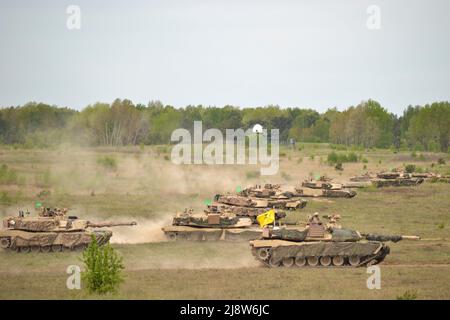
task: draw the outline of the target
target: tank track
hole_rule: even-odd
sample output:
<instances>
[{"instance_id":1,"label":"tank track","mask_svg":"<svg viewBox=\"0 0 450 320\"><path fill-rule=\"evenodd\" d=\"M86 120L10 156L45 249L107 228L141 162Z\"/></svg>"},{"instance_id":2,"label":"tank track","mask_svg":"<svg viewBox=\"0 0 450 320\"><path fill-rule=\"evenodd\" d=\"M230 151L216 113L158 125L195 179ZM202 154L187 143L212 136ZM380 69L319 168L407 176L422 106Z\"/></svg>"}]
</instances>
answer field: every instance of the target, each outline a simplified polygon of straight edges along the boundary
<instances>
[{"instance_id":1,"label":"tank track","mask_svg":"<svg viewBox=\"0 0 450 320\"><path fill-rule=\"evenodd\" d=\"M383 261L385 257L389 254L390 248L385 244L377 253L367 256L337 256L333 257L327 256L297 257L285 257L280 261L273 261L271 254L271 247L252 248L252 253L256 260L260 262L265 266L271 268L285 267L286 268L346 268L368 266L377 264Z\"/></svg>"}]
</instances>

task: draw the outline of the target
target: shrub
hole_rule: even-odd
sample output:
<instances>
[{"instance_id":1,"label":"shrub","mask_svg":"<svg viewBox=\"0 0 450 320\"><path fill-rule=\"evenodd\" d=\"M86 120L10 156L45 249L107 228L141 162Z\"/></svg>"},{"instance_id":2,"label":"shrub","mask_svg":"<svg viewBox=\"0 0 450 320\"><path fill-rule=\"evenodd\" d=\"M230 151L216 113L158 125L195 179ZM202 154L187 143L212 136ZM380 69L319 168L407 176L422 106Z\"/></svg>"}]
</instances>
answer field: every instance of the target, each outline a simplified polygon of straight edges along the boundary
<instances>
[{"instance_id":1,"label":"shrub","mask_svg":"<svg viewBox=\"0 0 450 320\"><path fill-rule=\"evenodd\" d=\"M106 169L112 170L116 170L117 168L117 162L115 158L107 156L103 157L101 157L97 159L97 162L98 164Z\"/></svg>"},{"instance_id":2,"label":"shrub","mask_svg":"<svg viewBox=\"0 0 450 320\"><path fill-rule=\"evenodd\" d=\"M407 173L411 173L415 172L416 168L417 167L413 164L409 164L405 166L405 170Z\"/></svg>"},{"instance_id":3,"label":"shrub","mask_svg":"<svg viewBox=\"0 0 450 320\"><path fill-rule=\"evenodd\" d=\"M402 295L398 296L397 295L397 300L415 300L417 297L417 293L416 291L412 291L406 290Z\"/></svg>"},{"instance_id":4,"label":"shrub","mask_svg":"<svg viewBox=\"0 0 450 320\"><path fill-rule=\"evenodd\" d=\"M83 253L82 260L85 266L85 270L82 275L83 279L87 284L86 287L90 293L104 294L111 293L116 293L121 282L123 282L122 270L124 269L122 259L112 247L108 244L102 247L98 245L94 236L92 236L92 240L88 248Z\"/></svg>"},{"instance_id":5,"label":"shrub","mask_svg":"<svg viewBox=\"0 0 450 320\"><path fill-rule=\"evenodd\" d=\"M441 158L438 159L438 164L441 165L445 165L446 163L445 159Z\"/></svg>"},{"instance_id":6,"label":"shrub","mask_svg":"<svg viewBox=\"0 0 450 320\"><path fill-rule=\"evenodd\" d=\"M347 154L339 154L333 151L334 152L329 153L327 159L328 163L332 165L333 164L351 162L358 162L358 157L356 153L352 152L351 152Z\"/></svg>"}]
</instances>

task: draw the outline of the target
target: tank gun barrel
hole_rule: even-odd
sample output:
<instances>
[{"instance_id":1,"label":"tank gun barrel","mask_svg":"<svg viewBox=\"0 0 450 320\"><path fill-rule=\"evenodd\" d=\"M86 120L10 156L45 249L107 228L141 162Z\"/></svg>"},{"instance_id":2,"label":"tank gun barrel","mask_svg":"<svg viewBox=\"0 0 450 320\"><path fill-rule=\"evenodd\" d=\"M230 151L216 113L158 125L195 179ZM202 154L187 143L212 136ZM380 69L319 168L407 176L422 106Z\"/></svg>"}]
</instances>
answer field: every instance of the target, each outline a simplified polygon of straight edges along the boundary
<instances>
[{"instance_id":1,"label":"tank gun barrel","mask_svg":"<svg viewBox=\"0 0 450 320\"><path fill-rule=\"evenodd\" d=\"M420 236L403 235L402 235L401 238L402 236L402 240L419 240L421 239Z\"/></svg>"},{"instance_id":2,"label":"tank gun barrel","mask_svg":"<svg viewBox=\"0 0 450 320\"><path fill-rule=\"evenodd\" d=\"M137 222L133 221L129 222L99 222L95 223L91 222L88 222L87 227L96 228L108 227L123 226L132 226L137 225Z\"/></svg>"},{"instance_id":3,"label":"tank gun barrel","mask_svg":"<svg viewBox=\"0 0 450 320\"><path fill-rule=\"evenodd\" d=\"M362 236L366 239L370 241L386 241L397 242L403 240L420 240L420 236L402 235L390 235L370 234L362 234Z\"/></svg>"}]
</instances>

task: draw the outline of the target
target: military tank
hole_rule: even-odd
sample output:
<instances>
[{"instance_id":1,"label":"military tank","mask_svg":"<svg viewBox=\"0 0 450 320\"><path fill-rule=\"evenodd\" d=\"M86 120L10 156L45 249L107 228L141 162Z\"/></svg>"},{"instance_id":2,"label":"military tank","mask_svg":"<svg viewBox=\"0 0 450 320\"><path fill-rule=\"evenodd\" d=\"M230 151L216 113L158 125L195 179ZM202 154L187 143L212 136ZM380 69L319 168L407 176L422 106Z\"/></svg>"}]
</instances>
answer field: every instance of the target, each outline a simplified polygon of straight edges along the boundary
<instances>
[{"instance_id":1,"label":"military tank","mask_svg":"<svg viewBox=\"0 0 450 320\"><path fill-rule=\"evenodd\" d=\"M326 216L330 222L323 224L316 212L309 220L305 227L291 228L264 228L261 238L250 241L250 247L255 258L266 266L271 267L330 267L353 267L366 266L381 263L390 252L390 248L385 242L389 241L396 242L407 239L416 240L421 239L417 236L363 234L355 230L343 229L339 223L340 216L336 215Z\"/></svg>"},{"instance_id":2,"label":"military tank","mask_svg":"<svg viewBox=\"0 0 450 320\"><path fill-rule=\"evenodd\" d=\"M377 174L377 178L371 180L373 185L378 188L382 187L395 186L416 186L424 182L424 178L416 177L412 177L412 175L408 173L400 172L382 172Z\"/></svg>"},{"instance_id":3,"label":"military tank","mask_svg":"<svg viewBox=\"0 0 450 320\"><path fill-rule=\"evenodd\" d=\"M172 225L163 227L162 230L168 239L174 241L178 240L197 241L217 241L221 240L234 241L246 241L260 237L262 233L262 229L254 225L253 220L249 217L239 216L231 212L211 213L206 212L200 213L196 213L191 209L187 209L183 212L179 213L173 218Z\"/></svg>"},{"instance_id":4,"label":"military tank","mask_svg":"<svg viewBox=\"0 0 450 320\"><path fill-rule=\"evenodd\" d=\"M28 213L20 211L18 216L12 217L6 217L3 221L3 230L0 230L0 246L2 249L13 250L20 252L41 251L39 252L57 252L65 250L74 250L86 248L92 240L92 235L99 245L103 245L109 242L112 235L111 230L90 230L93 228L99 228L119 226L129 226L136 225L136 222L101 222L95 223L90 221L79 219L75 216L67 216L67 209L47 208L43 208L37 217L30 217Z\"/></svg>"}]
</instances>

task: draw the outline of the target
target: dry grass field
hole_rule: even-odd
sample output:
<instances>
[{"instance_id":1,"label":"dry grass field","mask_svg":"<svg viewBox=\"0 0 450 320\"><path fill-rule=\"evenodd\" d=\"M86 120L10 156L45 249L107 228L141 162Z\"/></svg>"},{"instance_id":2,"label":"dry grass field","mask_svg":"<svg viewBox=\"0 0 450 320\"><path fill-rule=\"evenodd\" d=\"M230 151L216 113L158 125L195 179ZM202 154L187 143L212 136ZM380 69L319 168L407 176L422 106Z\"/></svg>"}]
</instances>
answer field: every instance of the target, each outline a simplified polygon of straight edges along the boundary
<instances>
[{"instance_id":1,"label":"dry grass field","mask_svg":"<svg viewBox=\"0 0 450 320\"><path fill-rule=\"evenodd\" d=\"M170 148L165 146L145 147L78 149L66 147L50 150L0 148L0 164L3 168L0 180L0 216L15 215L19 209L34 212L34 206L37 201L46 206L68 207L74 215L92 220L119 220L132 219L138 221L138 226L114 228L113 245L124 258L126 279L117 295L105 298L133 299L391 299L407 296L423 299L450 299L450 184L425 182L417 187L407 187L357 190L358 194L354 199L309 199L307 207L286 218L290 221L303 220L313 212L342 214L344 226L365 232L420 235L424 240L390 244L391 253L381 265L382 287L379 291L366 288L367 268L347 269L267 269L258 265L252 257L247 243L198 243L166 242L160 228L169 223L173 214L187 207L201 210L214 193L232 192L239 187L267 182L297 185L305 178L324 174L340 180L368 171L375 172L413 163L422 169L449 174L449 164L437 164L439 158L450 161L447 154L397 152L386 150L355 150L365 161L344 164L344 171L337 171L325 161L331 150L329 144L300 144L301 150L282 147L279 173L274 176L259 176L259 166L241 165L237 166L175 165L170 162ZM81 264L79 252L71 252L44 254L34 253L28 254L0 251L0 299L81 299L106 297L89 295L85 290L67 290L66 285L66 269L69 264Z\"/></svg>"}]
</instances>

